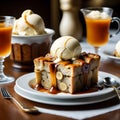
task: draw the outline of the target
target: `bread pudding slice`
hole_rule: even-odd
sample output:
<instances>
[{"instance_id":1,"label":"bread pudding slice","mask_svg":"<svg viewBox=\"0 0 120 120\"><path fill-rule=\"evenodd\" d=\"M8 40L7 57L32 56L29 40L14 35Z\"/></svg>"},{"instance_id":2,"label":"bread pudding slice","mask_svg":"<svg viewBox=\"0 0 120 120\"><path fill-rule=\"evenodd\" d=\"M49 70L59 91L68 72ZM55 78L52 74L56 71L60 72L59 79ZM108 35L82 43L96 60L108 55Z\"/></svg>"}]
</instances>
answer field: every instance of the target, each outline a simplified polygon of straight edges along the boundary
<instances>
[{"instance_id":1,"label":"bread pudding slice","mask_svg":"<svg viewBox=\"0 0 120 120\"><path fill-rule=\"evenodd\" d=\"M97 83L98 79L98 71L100 59L100 56L95 54L89 53L82 53L79 58L80 59L72 60L62 61L55 63L54 62L55 59L52 57L48 55L44 57L41 57L34 59L34 66L36 77L36 85L38 85L44 88L49 90L50 89L53 87L58 90L64 92L71 93L71 94L79 92L83 89L87 87L88 88Z\"/></svg>"}]
</instances>

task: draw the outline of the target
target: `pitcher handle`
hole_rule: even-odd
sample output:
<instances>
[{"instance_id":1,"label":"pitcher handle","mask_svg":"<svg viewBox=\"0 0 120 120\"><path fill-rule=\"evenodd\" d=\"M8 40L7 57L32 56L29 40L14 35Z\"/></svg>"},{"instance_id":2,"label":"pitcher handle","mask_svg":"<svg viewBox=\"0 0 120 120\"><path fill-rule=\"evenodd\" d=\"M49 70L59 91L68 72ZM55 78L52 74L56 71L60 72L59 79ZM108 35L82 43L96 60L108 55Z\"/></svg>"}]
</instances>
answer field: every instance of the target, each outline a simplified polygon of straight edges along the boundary
<instances>
[{"instance_id":1,"label":"pitcher handle","mask_svg":"<svg viewBox=\"0 0 120 120\"><path fill-rule=\"evenodd\" d=\"M110 34L110 37L113 37L117 35L120 31L120 18L116 17L113 17L111 22L116 22L118 25L118 27L115 33L114 34Z\"/></svg>"}]
</instances>

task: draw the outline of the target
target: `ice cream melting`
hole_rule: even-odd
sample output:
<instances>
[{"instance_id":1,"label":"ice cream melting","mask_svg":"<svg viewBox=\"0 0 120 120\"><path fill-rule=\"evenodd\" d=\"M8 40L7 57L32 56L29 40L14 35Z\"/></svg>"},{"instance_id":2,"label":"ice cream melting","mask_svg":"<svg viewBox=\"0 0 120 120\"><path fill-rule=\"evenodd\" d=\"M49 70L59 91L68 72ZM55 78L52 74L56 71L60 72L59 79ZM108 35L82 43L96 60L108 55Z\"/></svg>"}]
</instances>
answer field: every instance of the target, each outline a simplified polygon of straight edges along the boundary
<instances>
[{"instance_id":1,"label":"ice cream melting","mask_svg":"<svg viewBox=\"0 0 120 120\"><path fill-rule=\"evenodd\" d=\"M94 19L106 19L110 17L107 13L103 12L102 12L95 10L96 11L91 11L88 15L87 13L87 17Z\"/></svg>"},{"instance_id":2,"label":"ice cream melting","mask_svg":"<svg viewBox=\"0 0 120 120\"><path fill-rule=\"evenodd\" d=\"M33 11L29 10L25 10L22 14L20 18L15 21L15 24L13 30L13 34L18 35L24 35L28 36L37 35L45 34L46 33L45 31L45 27L43 19L37 14L33 13Z\"/></svg>"},{"instance_id":3,"label":"ice cream melting","mask_svg":"<svg viewBox=\"0 0 120 120\"><path fill-rule=\"evenodd\" d=\"M79 58L79 56L81 53L82 49L78 40L73 37L69 36L65 36L61 37L54 41L54 42L51 47L50 52L51 55L57 59L53 62L58 62L64 60L70 60Z\"/></svg>"}]
</instances>

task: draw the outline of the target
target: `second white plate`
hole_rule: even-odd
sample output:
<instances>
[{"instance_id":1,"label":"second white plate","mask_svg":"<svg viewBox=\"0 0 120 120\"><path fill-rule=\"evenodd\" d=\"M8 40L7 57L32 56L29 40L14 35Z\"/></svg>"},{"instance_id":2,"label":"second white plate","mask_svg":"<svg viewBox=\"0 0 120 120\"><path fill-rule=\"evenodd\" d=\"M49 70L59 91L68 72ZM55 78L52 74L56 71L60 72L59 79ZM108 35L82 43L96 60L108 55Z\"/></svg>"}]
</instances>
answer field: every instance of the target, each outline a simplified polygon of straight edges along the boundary
<instances>
[{"instance_id":1,"label":"second white plate","mask_svg":"<svg viewBox=\"0 0 120 120\"><path fill-rule=\"evenodd\" d=\"M112 49L110 50L105 50L101 52L105 55L105 56L111 60L116 61L114 62L120 63L120 58L115 56L114 55L113 51L115 50Z\"/></svg>"}]
</instances>

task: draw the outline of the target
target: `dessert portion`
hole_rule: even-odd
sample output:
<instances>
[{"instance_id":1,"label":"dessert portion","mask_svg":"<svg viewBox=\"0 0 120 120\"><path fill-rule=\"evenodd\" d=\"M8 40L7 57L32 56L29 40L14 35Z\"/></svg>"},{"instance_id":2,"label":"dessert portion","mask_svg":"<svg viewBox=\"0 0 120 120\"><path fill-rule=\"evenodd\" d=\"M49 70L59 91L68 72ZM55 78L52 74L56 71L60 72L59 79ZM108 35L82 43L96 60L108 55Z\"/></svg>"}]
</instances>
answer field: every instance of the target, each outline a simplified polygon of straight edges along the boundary
<instances>
[{"instance_id":1,"label":"dessert portion","mask_svg":"<svg viewBox=\"0 0 120 120\"><path fill-rule=\"evenodd\" d=\"M34 13L30 10L25 10L22 14L20 18L15 21L15 24L13 29L12 38L12 49L11 53L10 58L13 62L13 67L16 68L25 69L29 70L29 69L33 71L34 66L33 61L33 59L40 56L44 56L46 54L50 51L51 41L52 43L52 37L54 34L54 30L46 28L43 20L39 15Z\"/></svg>"},{"instance_id":2,"label":"dessert portion","mask_svg":"<svg viewBox=\"0 0 120 120\"><path fill-rule=\"evenodd\" d=\"M119 57L120 57L120 41L118 41L115 47L114 54L114 56Z\"/></svg>"},{"instance_id":3,"label":"dessert portion","mask_svg":"<svg viewBox=\"0 0 120 120\"><path fill-rule=\"evenodd\" d=\"M80 92L82 90L90 87L96 84L97 84L98 78L98 71L100 59L100 56L95 54L83 52L81 52L81 47L78 41L74 38L70 36L65 36L58 38L52 45L50 51L45 57L41 57L34 59L34 68L36 76L36 83L35 83L37 88L41 88L47 89L51 91L51 89L55 89L60 91L73 94L74 93Z\"/></svg>"},{"instance_id":4,"label":"dessert portion","mask_svg":"<svg viewBox=\"0 0 120 120\"><path fill-rule=\"evenodd\" d=\"M15 24L13 28L13 34L18 35L24 36L28 36L39 35L47 33L45 31L45 27L44 22L42 18L42 17L37 14L33 13L33 11L31 10L25 10L22 14L20 18L15 21Z\"/></svg>"}]
</instances>

